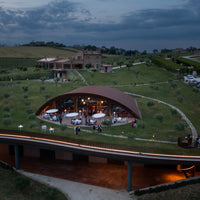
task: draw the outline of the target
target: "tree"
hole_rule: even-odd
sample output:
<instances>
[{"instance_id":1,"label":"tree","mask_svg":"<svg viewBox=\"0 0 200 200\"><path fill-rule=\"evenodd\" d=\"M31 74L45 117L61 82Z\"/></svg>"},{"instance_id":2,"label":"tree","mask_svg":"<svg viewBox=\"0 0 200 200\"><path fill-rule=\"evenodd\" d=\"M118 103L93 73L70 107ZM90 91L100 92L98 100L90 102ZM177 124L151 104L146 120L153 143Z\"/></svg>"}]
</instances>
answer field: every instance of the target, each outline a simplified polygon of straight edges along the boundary
<instances>
[{"instance_id":1,"label":"tree","mask_svg":"<svg viewBox=\"0 0 200 200\"><path fill-rule=\"evenodd\" d=\"M154 54L158 54L160 52L156 49L154 49L153 52Z\"/></svg>"}]
</instances>

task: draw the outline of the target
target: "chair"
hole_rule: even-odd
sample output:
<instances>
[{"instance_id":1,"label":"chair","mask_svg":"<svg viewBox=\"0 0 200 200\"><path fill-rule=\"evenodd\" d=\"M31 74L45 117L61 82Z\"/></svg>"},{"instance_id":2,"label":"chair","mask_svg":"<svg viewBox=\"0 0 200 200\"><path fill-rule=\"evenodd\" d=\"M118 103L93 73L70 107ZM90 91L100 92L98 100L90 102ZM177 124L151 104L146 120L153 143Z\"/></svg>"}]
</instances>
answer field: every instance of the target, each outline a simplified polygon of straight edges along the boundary
<instances>
[{"instance_id":1,"label":"chair","mask_svg":"<svg viewBox=\"0 0 200 200\"><path fill-rule=\"evenodd\" d=\"M47 126L46 125L42 125L41 127L42 133L43 131L46 132L47 128Z\"/></svg>"}]
</instances>

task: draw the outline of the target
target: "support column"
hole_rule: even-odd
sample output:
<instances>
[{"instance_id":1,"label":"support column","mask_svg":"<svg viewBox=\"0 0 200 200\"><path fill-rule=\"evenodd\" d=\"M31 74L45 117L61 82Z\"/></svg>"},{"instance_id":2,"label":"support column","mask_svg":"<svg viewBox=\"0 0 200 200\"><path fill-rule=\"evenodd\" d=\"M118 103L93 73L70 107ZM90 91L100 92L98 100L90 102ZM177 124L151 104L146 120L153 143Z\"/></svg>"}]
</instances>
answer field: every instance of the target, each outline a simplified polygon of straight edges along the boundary
<instances>
[{"instance_id":1,"label":"support column","mask_svg":"<svg viewBox=\"0 0 200 200\"><path fill-rule=\"evenodd\" d=\"M132 162L130 161L128 161L128 167L127 171L128 169L127 178L127 190L129 193L132 189Z\"/></svg>"},{"instance_id":2,"label":"support column","mask_svg":"<svg viewBox=\"0 0 200 200\"><path fill-rule=\"evenodd\" d=\"M19 169L19 148L17 144L15 146L15 168L18 169Z\"/></svg>"}]
</instances>

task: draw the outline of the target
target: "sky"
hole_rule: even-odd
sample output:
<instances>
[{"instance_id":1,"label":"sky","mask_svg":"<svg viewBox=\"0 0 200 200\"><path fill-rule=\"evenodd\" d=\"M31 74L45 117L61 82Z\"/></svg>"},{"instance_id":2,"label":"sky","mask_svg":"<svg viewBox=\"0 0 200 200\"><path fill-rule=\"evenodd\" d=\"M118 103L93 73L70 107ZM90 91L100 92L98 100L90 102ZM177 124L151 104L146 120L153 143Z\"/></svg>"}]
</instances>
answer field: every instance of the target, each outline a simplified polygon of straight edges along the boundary
<instances>
[{"instance_id":1,"label":"sky","mask_svg":"<svg viewBox=\"0 0 200 200\"><path fill-rule=\"evenodd\" d=\"M151 51L154 49L161 49L186 48L192 46L200 48L200 0L169 0L165 1L161 0L33 0L0 0L0 45L13 45L24 44L33 41L52 41L62 43L68 46L73 45L95 45L99 47L104 46L109 47L114 46L118 48L123 48L128 50Z\"/></svg>"}]
</instances>

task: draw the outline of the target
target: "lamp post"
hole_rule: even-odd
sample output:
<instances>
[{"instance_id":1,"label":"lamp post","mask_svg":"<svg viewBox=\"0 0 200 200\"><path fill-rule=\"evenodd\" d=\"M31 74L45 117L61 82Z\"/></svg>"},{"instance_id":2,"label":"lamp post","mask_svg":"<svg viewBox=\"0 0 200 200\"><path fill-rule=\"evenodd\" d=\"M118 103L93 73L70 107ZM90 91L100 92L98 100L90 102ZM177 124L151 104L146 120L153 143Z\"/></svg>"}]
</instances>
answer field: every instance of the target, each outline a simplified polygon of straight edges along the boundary
<instances>
[{"instance_id":1,"label":"lamp post","mask_svg":"<svg viewBox=\"0 0 200 200\"><path fill-rule=\"evenodd\" d=\"M23 125L19 125L18 128L20 131L21 133L21 129L23 128Z\"/></svg>"}]
</instances>

